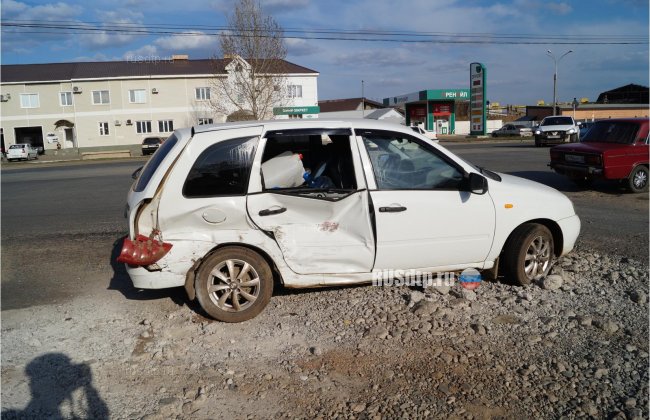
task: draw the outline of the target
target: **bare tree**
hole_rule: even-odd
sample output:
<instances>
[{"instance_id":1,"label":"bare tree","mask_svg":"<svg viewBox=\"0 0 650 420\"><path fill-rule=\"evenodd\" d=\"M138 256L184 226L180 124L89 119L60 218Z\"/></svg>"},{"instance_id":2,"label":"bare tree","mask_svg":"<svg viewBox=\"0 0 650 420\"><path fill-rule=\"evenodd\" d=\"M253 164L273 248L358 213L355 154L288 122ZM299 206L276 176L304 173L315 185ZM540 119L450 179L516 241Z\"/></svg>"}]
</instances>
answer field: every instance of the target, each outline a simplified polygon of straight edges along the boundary
<instances>
[{"instance_id":1,"label":"bare tree","mask_svg":"<svg viewBox=\"0 0 650 420\"><path fill-rule=\"evenodd\" d=\"M227 116L229 120L253 119L257 120L270 118L274 107L283 105L286 91L286 50L283 40L283 30L273 18L263 14L259 3L255 0L239 0L233 12L228 18L229 29L220 36L220 44L223 60L214 58L215 74L213 85L217 94L210 100L214 110Z\"/></svg>"}]
</instances>

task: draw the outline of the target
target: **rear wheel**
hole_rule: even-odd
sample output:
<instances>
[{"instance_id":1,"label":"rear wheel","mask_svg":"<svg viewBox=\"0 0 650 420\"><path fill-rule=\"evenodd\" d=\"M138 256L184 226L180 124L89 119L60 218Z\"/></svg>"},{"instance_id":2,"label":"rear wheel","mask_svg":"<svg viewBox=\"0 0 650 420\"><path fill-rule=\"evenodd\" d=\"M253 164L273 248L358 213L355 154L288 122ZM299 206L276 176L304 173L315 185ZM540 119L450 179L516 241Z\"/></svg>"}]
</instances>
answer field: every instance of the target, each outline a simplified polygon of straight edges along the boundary
<instances>
[{"instance_id":1,"label":"rear wheel","mask_svg":"<svg viewBox=\"0 0 650 420\"><path fill-rule=\"evenodd\" d=\"M639 193L648 191L648 167L641 165L635 168L632 172L628 178L628 188L631 192L635 193Z\"/></svg>"},{"instance_id":2,"label":"rear wheel","mask_svg":"<svg viewBox=\"0 0 650 420\"><path fill-rule=\"evenodd\" d=\"M273 277L271 269L265 259L255 252L247 248L234 246L223 248L208 256L201 266L195 281L196 295L203 309L211 316L218 320L226 322L241 322L254 318L264 309L270 300L273 289Z\"/></svg>"},{"instance_id":3,"label":"rear wheel","mask_svg":"<svg viewBox=\"0 0 650 420\"><path fill-rule=\"evenodd\" d=\"M554 244L553 237L549 229L542 225L534 223L526 223L518 228L512 233L505 246L503 258L504 268L510 278L515 284L522 285L527 285L546 276L550 270L554 256Z\"/></svg>"}]
</instances>

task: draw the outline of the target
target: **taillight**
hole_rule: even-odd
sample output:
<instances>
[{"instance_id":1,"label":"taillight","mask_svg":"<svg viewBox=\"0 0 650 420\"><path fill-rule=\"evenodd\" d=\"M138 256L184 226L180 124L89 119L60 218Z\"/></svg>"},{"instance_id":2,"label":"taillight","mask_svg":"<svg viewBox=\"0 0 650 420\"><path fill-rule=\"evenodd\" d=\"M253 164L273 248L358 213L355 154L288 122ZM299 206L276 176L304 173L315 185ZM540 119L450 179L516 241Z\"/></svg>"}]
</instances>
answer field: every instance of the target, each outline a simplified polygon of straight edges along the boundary
<instances>
[{"instance_id":1,"label":"taillight","mask_svg":"<svg viewBox=\"0 0 650 420\"><path fill-rule=\"evenodd\" d=\"M150 236L138 235L132 242L128 237L124 238L122 250L117 258L117 262L122 262L134 266L147 266L155 263L168 253L172 246L171 244L163 242L155 238L155 231Z\"/></svg>"},{"instance_id":2,"label":"taillight","mask_svg":"<svg viewBox=\"0 0 650 420\"><path fill-rule=\"evenodd\" d=\"M585 159L585 162L590 165L596 165L600 166L602 161L601 156L599 155L587 155Z\"/></svg>"}]
</instances>

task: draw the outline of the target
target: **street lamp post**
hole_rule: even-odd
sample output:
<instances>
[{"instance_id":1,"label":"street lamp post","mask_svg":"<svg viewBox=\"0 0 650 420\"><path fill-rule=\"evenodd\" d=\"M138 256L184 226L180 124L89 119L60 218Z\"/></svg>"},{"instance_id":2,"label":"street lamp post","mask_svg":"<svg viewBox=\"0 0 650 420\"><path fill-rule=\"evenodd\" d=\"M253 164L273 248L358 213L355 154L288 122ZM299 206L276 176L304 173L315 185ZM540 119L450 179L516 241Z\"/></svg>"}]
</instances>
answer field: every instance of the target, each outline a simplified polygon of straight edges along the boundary
<instances>
[{"instance_id":1,"label":"street lamp post","mask_svg":"<svg viewBox=\"0 0 650 420\"><path fill-rule=\"evenodd\" d=\"M553 98L553 115L556 115L557 101L557 82L558 64L560 60L568 54L573 52L574 51L570 50L565 53L558 59L556 59L554 55L551 51L552 50L547 50L547 55L549 55L554 61L555 66L554 75Z\"/></svg>"}]
</instances>

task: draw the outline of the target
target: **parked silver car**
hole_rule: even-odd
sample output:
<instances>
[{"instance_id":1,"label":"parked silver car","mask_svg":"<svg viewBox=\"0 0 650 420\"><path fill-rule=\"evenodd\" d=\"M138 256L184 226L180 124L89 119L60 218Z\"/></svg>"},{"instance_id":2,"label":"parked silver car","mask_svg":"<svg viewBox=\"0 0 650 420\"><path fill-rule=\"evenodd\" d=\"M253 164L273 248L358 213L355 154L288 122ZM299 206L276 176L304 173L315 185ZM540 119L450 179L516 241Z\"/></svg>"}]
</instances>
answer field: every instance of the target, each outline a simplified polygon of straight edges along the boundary
<instances>
[{"instance_id":1,"label":"parked silver car","mask_svg":"<svg viewBox=\"0 0 650 420\"><path fill-rule=\"evenodd\" d=\"M496 130L491 133L492 137L514 136L525 137L533 136L532 129L523 125L511 124L507 124L497 130Z\"/></svg>"},{"instance_id":2,"label":"parked silver car","mask_svg":"<svg viewBox=\"0 0 650 420\"><path fill-rule=\"evenodd\" d=\"M20 160L25 160L38 159L38 153L37 149L30 144L26 143L22 143L16 144L10 146L7 153L7 161Z\"/></svg>"}]
</instances>

